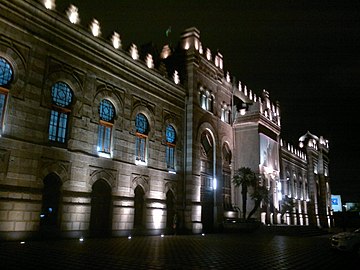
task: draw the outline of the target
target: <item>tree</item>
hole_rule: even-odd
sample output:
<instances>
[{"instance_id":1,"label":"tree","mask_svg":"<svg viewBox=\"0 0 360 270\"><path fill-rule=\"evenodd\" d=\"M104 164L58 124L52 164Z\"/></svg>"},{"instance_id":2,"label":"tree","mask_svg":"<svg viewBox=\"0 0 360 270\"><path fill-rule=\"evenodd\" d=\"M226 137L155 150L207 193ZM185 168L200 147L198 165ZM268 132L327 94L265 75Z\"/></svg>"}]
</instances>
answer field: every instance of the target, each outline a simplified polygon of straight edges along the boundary
<instances>
[{"instance_id":1,"label":"tree","mask_svg":"<svg viewBox=\"0 0 360 270\"><path fill-rule=\"evenodd\" d=\"M290 213L292 212L294 207L295 207L295 203L294 203L293 199L289 198L291 197L286 196L285 197L282 202L281 207L281 220L282 220L284 215L286 212L290 212Z\"/></svg>"},{"instance_id":2,"label":"tree","mask_svg":"<svg viewBox=\"0 0 360 270\"><path fill-rule=\"evenodd\" d=\"M240 167L236 172L233 177L232 181L236 187L237 187L241 186L242 202L242 204L243 218L246 219L246 209L248 188L252 186L255 186L257 182L257 177L256 175L250 168L246 167Z\"/></svg>"},{"instance_id":3,"label":"tree","mask_svg":"<svg viewBox=\"0 0 360 270\"><path fill-rule=\"evenodd\" d=\"M255 201L254 207L250 212L247 218L248 219L250 219L253 214L257 211L261 204L261 202L265 202L263 203L268 204L270 200L269 195L269 190L265 187L267 186L261 185L261 186L257 184L254 188L254 192L251 194L251 198Z\"/></svg>"}]
</instances>

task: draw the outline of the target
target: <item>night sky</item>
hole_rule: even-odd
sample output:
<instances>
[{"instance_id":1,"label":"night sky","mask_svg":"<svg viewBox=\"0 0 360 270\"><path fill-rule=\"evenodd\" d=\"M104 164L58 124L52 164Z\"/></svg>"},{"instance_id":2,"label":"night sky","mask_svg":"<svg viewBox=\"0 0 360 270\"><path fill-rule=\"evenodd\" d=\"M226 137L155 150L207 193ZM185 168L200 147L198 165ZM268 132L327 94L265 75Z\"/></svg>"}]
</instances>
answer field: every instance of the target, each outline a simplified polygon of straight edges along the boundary
<instances>
[{"instance_id":1,"label":"night sky","mask_svg":"<svg viewBox=\"0 0 360 270\"><path fill-rule=\"evenodd\" d=\"M92 18L96 18L100 23L103 38L108 39L114 30L121 35L123 47L133 43L139 46L152 41L161 48L166 42L176 45L182 32L189 27L196 26L200 31L200 36L203 46L214 52L218 49L224 56L224 69L258 95L265 89L270 92L270 100L280 102L282 121L282 138L296 146L299 137L308 131L329 140L330 148L330 173L332 194L340 194L343 201L360 201L360 178L356 172L360 159L358 154L360 149L356 131L360 125L360 1L342 0L293 1L289 0L275 1L247 1L237 0L231 1L197 0L159 1L141 0L104 0L100 1L84 0L56 0L56 10L64 14L70 3L78 7L80 16L80 25L87 27ZM171 25L171 32L168 37L164 34Z\"/></svg>"}]
</instances>

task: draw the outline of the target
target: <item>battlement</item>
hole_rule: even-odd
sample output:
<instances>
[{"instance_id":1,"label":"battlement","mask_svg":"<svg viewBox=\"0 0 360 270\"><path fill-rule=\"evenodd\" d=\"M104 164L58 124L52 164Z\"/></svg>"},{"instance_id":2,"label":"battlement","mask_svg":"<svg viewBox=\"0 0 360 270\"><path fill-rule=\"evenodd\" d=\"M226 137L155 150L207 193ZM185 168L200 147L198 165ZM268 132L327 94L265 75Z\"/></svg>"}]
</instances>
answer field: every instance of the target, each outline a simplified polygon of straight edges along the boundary
<instances>
[{"instance_id":1,"label":"battlement","mask_svg":"<svg viewBox=\"0 0 360 270\"><path fill-rule=\"evenodd\" d=\"M150 69L156 69L155 61L157 61L156 56L147 51L141 58L141 52L136 44L132 43L127 50L123 48L122 44L121 35L114 31L112 35L108 41L110 43L114 50L126 52L134 61L140 62L142 61L145 66ZM68 20L75 25L80 23L80 13L77 7L73 5L70 5L65 12ZM92 35L97 38L101 41L105 41L101 37L101 23L97 19L93 18L89 25L89 30ZM56 0L38 0L38 2L42 3L47 10L56 12ZM176 84L180 84L180 79L178 70L171 70L172 74L167 74L169 79L171 79ZM159 56L160 59L166 59L171 53L169 46L165 46ZM161 68L162 68L160 64L159 73Z\"/></svg>"},{"instance_id":2,"label":"battlement","mask_svg":"<svg viewBox=\"0 0 360 270\"><path fill-rule=\"evenodd\" d=\"M299 140L299 144L300 148L305 148L307 147L312 148L315 150L319 150L320 148L325 150L329 150L329 144L328 140L324 139L323 136L318 137L312 134L308 131L307 132L307 133L300 137Z\"/></svg>"},{"instance_id":3,"label":"battlement","mask_svg":"<svg viewBox=\"0 0 360 270\"><path fill-rule=\"evenodd\" d=\"M288 143L282 139L281 138L280 143L281 149L286 152L290 153L296 156L301 159L305 160L306 162L307 158L306 153L305 153L301 150L289 143Z\"/></svg>"},{"instance_id":4,"label":"battlement","mask_svg":"<svg viewBox=\"0 0 360 270\"><path fill-rule=\"evenodd\" d=\"M224 77L225 81L232 87L243 94L243 97L253 103L258 103L251 107L249 112L253 112L254 109L258 110L264 116L277 125L280 126L280 110L278 102L271 102L267 91L263 90L261 95L257 96L252 90L248 90L246 85L242 86L240 81L236 84L235 79L231 80L230 72L226 71ZM200 37L200 31L195 27L191 27L184 31L181 36L181 49L188 51L194 51L201 55L218 69L224 75L224 64L223 55L218 51L213 54L211 50L203 46ZM142 61L145 66L150 69L155 69L156 56L150 52L146 52L141 59L139 47L133 43L129 46L128 50L125 50L122 45L121 35L114 31L109 41L109 42L115 50L126 51L134 61ZM66 11L66 15L69 21L73 24L80 24L80 13L77 7L71 4ZM100 39L101 35L101 22L93 18L89 25L89 30L92 35ZM46 9L56 11L56 0L37 0L42 3ZM172 52L169 46L165 45L162 50L159 56L161 59L165 59L170 56ZM180 78L178 70L175 68L169 76L175 84L180 84ZM241 109L240 115L246 114L248 112Z\"/></svg>"}]
</instances>

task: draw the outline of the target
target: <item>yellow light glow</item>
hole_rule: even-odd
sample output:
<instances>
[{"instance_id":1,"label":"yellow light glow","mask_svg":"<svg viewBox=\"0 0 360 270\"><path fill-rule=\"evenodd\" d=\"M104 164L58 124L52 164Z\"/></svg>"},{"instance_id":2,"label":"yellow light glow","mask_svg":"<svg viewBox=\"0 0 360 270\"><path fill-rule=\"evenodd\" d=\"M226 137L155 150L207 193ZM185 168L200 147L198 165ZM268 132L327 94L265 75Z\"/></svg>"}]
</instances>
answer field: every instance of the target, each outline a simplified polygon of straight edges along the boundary
<instances>
[{"instance_id":1,"label":"yellow light glow","mask_svg":"<svg viewBox=\"0 0 360 270\"><path fill-rule=\"evenodd\" d=\"M70 5L66 13L68 17L70 22L74 24L77 24L79 21L79 17L78 8L76 6L72 5Z\"/></svg>"},{"instance_id":2,"label":"yellow light glow","mask_svg":"<svg viewBox=\"0 0 360 270\"><path fill-rule=\"evenodd\" d=\"M210 62L211 58L211 53L210 49L207 49L206 52L206 56L207 60L209 60Z\"/></svg>"},{"instance_id":3,"label":"yellow light glow","mask_svg":"<svg viewBox=\"0 0 360 270\"><path fill-rule=\"evenodd\" d=\"M153 212L153 218L154 228L156 229L160 229L161 225L161 222L163 214L163 210L159 209L154 209Z\"/></svg>"},{"instance_id":4,"label":"yellow light glow","mask_svg":"<svg viewBox=\"0 0 360 270\"><path fill-rule=\"evenodd\" d=\"M186 42L184 48L186 50L187 50L191 47L190 46L189 42Z\"/></svg>"},{"instance_id":5,"label":"yellow light glow","mask_svg":"<svg viewBox=\"0 0 360 270\"><path fill-rule=\"evenodd\" d=\"M44 0L44 5L46 8L47 9L51 10L55 8L55 0Z\"/></svg>"},{"instance_id":6,"label":"yellow light glow","mask_svg":"<svg viewBox=\"0 0 360 270\"><path fill-rule=\"evenodd\" d=\"M195 49L198 50L199 48L199 44L198 40L195 40Z\"/></svg>"},{"instance_id":7,"label":"yellow light glow","mask_svg":"<svg viewBox=\"0 0 360 270\"><path fill-rule=\"evenodd\" d=\"M179 72L175 70L174 73L174 77L173 75L174 82L175 84L179 84L180 83L180 79L178 73Z\"/></svg>"},{"instance_id":8,"label":"yellow light glow","mask_svg":"<svg viewBox=\"0 0 360 270\"><path fill-rule=\"evenodd\" d=\"M115 49L119 49L121 47L121 43L120 36L118 33L114 32L112 36L112 39L111 39L113 46Z\"/></svg>"},{"instance_id":9,"label":"yellow light glow","mask_svg":"<svg viewBox=\"0 0 360 270\"><path fill-rule=\"evenodd\" d=\"M154 66L153 58L151 54L148 54L146 58L146 64L148 68L153 68Z\"/></svg>"},{"instance_id":10,"label":"yellow light glow","mask_svg":"<svg viewBox=\"0 0 360 270\"><path fill-rule=\"evenodd\" d=\"M136 60L140 57L139 56L138 52L137 47L135 44L132 44L130 48L130 52L131 56L134 60Z\"/></svg>"},{"instance_id":11,"label":"yellow light glow","mask_svg":"<svg viewBox=\"0 0 360 270\"><path fill-rule=\"evenodd\" d=\"M94 36L96 37L100 35L100 26L99 22L95 19L94 18L90 26L91 31L93 35Z\"/></svg>"}]
</instances>

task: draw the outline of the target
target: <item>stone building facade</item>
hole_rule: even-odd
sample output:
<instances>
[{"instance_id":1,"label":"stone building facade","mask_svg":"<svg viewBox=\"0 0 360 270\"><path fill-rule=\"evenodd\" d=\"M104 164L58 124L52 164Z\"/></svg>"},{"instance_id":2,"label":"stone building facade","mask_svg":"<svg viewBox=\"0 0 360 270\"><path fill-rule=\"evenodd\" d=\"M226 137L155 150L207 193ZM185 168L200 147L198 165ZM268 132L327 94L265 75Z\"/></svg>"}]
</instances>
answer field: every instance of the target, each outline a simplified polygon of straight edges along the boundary
<instances>
[{"instance_id":1,"label":"stone building facade","mask_svg":"<svg viewBox=\"0 0 360 270\"><path fill-rule=\"evenodd\" d=\"M0 0L0 105L1 120L0 155L0 238L5 239L18 239L40 236L44 237L121 236L132 234L157 234L171 232L176 217L177 228L186 232L198 233L213 231L228 219L240 218L241 192L231 181L235 170L245 166L264 176L263 182L271 192L271 207L261 207L254 217L262 223L331 226L330 191L328 169L328 142L309 133L301 137L299 148L286 143L281 138L280 107L271 101L265 90L259 96L236 81L223 68L223 57L219 52L213 53L202 45L199 32L195 27L185 30L176 49L165 45L159 54L152 44L138 47L134 44L124 49L117 33L109 41L97 36L99 22L94 21L90 30L76 23L77 8L70 6L66 15L58 12L51 1L19 0L8 1ZM281 215L282 200L286 195L294 204L293 209Z\"/></svg>"}]
</instances>

